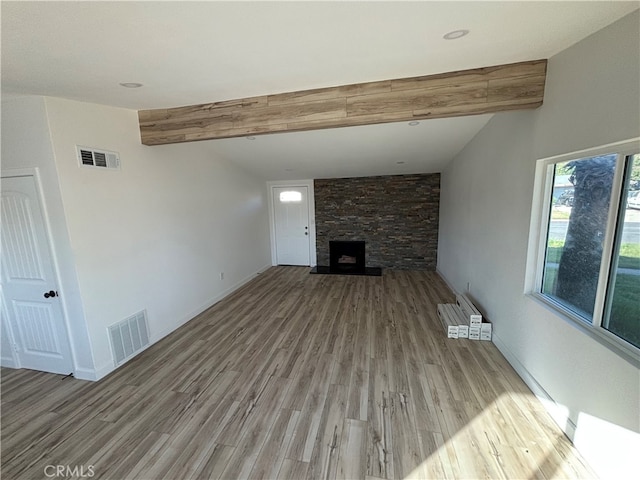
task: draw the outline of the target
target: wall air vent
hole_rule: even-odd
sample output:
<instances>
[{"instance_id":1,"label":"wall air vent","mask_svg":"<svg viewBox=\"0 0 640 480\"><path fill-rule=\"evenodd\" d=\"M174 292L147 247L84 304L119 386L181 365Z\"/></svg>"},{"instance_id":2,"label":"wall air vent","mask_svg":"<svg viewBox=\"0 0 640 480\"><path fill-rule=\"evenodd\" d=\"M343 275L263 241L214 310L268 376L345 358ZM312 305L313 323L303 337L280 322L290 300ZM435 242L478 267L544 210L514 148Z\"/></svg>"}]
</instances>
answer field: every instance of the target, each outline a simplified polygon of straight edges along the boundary
<instances>
[{"instance_id":1,"label":"wall air vent","mask_svg":"<svg viewBox=\"0 0 640 480\"><path fill-rule=\"evenodd\" d=\"M76 146L80 166L87 167L95 167L111 169L120 169L120 159L118 153L104 150L80 146Z\"/></svg>"},{"instance_id":2,"label":"wall air vent","mask_svg":"<svg viewBox=\"0 0 640 480\"><path fill-rule=\"evenodd\" d=\"M116 366L121 365L141 351L149 344L148 325L146 312L144 310L124 320L109 327L108 328L112 349Z\"/></svg>"}]
</instances>

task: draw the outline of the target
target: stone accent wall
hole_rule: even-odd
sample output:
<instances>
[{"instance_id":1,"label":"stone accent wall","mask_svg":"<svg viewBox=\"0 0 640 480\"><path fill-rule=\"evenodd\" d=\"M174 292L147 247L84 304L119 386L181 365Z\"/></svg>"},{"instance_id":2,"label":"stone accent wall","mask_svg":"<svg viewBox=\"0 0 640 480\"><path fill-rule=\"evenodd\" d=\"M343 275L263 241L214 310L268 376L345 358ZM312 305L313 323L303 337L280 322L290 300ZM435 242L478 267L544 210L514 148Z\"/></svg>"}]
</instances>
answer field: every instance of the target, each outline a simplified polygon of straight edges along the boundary
<instances>
[{"instance_id":1,"label":"stone accent wall","mask_svg":"<svg viewBox=\"0 0 640 480\"><path fill-rule=\"evenodd\" d=\"M436 270L438 232L440 185L440 174L416 174L387 176L314 180L317 257L318 265L329 265L329 240L364 240L366 244L366 266L406 270Z\"/></svg>"}]
</instances>

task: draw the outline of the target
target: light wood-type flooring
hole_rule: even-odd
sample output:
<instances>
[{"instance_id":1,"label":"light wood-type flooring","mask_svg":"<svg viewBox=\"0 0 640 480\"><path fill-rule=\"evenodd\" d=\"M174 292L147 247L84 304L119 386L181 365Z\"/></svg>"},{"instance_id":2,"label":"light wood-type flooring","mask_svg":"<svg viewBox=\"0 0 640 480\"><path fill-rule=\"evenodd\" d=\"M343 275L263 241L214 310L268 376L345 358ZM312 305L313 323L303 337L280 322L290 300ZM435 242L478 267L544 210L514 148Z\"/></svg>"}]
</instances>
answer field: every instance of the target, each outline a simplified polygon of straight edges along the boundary
<instances>
[{"instance_id":1,"label":"light wood-type flooring","mask_svg":"<svg viewBox=\"0 0 640 480\"><path fill-rule=\"evenodd\" d=\"M492 343L447 339L437 317L435 304L453 300L452 294L435 272L385 272L382 277L310 275L307 268L275 266L97 383L26 370L2 369L2 479L45 478L46 465L66 465L95 479L181 479L199 478L308 479L503 478L513 479L594 477L587 465Z\"/></svg>"}]
</instances>

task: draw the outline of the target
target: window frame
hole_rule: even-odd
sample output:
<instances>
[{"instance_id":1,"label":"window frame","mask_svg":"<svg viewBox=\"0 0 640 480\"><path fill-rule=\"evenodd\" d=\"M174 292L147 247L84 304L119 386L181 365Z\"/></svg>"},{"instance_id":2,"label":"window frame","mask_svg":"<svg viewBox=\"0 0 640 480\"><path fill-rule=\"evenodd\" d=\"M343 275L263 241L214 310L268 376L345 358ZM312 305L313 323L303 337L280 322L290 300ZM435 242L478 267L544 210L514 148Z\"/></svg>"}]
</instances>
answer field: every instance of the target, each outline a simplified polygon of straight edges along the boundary
<instances>
[{"instance_id":1,"label":"window frame","mask_svg":"<svg viewBox=\"0 0 640 480\"><path fill-rule=\"evenodd\" d=\"M625 173L626 158L630 155L640 154L640 137L632 139L537 160L536 165L528 255L525 294L543 305L560 317L635 365L640 367L640 348L614 334L603 327L607 296L611 289L610 281L612 277L611 273L617 262L616 253L616 238L622 213ZM603 254L600 266L593 317L590 321L543 292L542 285L545 269L547 241L552 206L551 197L554 179L554 166L559 163L602 155L613 154L617 155L605 236L603 243Z\"/></svg>"}]
</instances>

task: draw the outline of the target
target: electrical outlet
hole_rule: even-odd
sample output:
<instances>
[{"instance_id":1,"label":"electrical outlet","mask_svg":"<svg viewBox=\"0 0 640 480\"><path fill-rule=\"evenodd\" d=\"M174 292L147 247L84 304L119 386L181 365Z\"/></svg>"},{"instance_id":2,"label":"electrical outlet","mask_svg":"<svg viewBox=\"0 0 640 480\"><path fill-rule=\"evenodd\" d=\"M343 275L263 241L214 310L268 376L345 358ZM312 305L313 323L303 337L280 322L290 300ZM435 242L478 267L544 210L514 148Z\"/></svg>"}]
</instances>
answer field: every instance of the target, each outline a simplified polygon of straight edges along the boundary
<instances>
[{"instance_id":1,"label":"electrical outlet","mask_svg":"<svg viewBox=\"0 0 640 480\"><path fill-rule=\"evenodd\" d=\"M224 272L220 272L220 280L224 280Z\"/></svg>"},{"instance_id":2,"label":"electrical outlet","mask_svg":"<svg viewBox=\"0 0 640 480\"><path fill-rule=\"evenodd\" d=\"M466 288L467 292L470 292L471 288L471 286L470 282L467 282L467 284Z\"/></svg>"}]
</instances>

